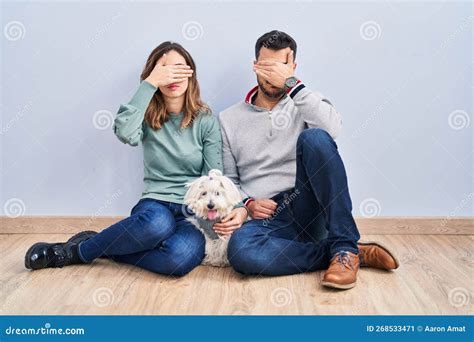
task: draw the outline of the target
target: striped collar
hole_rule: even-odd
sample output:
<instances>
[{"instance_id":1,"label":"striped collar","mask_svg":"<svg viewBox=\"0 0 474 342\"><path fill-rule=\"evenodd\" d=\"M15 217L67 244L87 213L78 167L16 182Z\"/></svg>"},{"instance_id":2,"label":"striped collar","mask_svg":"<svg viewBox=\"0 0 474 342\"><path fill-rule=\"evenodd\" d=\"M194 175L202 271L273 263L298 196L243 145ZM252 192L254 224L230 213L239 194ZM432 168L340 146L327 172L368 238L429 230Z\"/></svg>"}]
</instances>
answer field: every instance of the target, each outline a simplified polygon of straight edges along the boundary
<instances>
[{"instance_id":1,"label":"striped collar","mask_svg":"<svg viewBox=\"0 0 474 342\"><path fill-rule=\"evenodd\" d=\"M253 104L254 101L257 95L258 91L258 85L254 87L248 92L248 93L245 98L245 102L249 104Z\"/></svg>"},{"instance_id":2,"label":"striped collar","mask_svg":"<svg viewBox=\"0 0 474 342\"><path fill-rule=\"evenodd\" d=\"M301 81L302 80L298 80L296 84L293 88L289 88L286 92L289 97L292 98L302 89L306 87L305 86ZM245 103L249 104L253 104L257 95L259 86L257 85L250 90L245 97Z\"/></svg>"}]
</instances>

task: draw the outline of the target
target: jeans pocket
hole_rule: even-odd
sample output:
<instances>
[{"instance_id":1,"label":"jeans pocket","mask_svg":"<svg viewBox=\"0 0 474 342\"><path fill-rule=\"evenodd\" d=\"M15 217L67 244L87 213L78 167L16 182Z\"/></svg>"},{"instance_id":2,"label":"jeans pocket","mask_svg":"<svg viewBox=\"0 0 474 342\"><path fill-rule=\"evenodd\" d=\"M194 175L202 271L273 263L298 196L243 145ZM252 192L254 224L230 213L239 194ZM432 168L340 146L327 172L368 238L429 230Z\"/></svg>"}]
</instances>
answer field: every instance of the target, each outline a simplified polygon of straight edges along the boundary
<instances>
[{"instance_id":1,"label":"jeans pocket","mask_svg":"<svg viewBox=\"0 0 474 342\"><path fill-rule=\"evenodd\" d=\"M135 205L131 210L131 214L129 215L133 215L136 209L145 202L154 201L154 199L148 198L141 198Z\"/></svg>"}]
</instances>

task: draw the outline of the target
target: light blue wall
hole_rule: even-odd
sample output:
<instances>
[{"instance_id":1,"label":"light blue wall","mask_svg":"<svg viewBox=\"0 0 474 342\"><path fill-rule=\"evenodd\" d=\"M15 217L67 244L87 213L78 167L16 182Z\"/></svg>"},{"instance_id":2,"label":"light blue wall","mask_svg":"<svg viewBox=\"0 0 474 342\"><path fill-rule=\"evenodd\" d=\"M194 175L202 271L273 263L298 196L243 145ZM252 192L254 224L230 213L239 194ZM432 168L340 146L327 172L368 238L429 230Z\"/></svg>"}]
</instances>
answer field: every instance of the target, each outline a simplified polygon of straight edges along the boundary
<instances>
[{"instance_id":1,"label":"light blue wall","mask_svg":"<svg viewBox=\"0 0 474 342\"><path fill-rule=\"evenodd\" d=\"M137 201L142 189L142 168L141 149L127 146L118 141L111 130L111 121L120 103L128 101L138 84L139 74L150 51L163 40L175 40L188 48L196 60L203 96L217 112L241 99L256 81L251 68L254 42L260 34L275 28L289 33L299 42L297 75L309 86L327 95L343 115L344 130L337 142L347 168L355 215L409 216L413 215L472 216L473 183L472 96L472 33L473 15L471 2L391 3L386 1L353 3L331 2L322 3L300 2L200 2L196 3L104 2L42 2L3 2L2 21L1 172L2 176L1 203L3 213L14 216L16 210L25 215L126 215ZM187 33L183 28L188 22L198 22Z\"/></svg>"}]
</instances>

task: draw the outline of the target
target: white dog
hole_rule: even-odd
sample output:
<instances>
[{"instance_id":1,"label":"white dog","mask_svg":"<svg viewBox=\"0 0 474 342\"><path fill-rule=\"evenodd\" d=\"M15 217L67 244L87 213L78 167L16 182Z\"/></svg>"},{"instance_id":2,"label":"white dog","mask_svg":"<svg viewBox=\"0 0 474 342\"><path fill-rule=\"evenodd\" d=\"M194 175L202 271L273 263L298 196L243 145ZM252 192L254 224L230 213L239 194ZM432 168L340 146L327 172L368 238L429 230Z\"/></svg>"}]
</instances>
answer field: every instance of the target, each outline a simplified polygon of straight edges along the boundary
<instances>
[{"instance_id":1,"label":"white dog","mask_svg":"<svg viewBox=\"0 0 474 342\"><path fill-rule=\"evenodd\" d=\"M184 202L195 215L188 218L204 235L206 240L205 251L205 257L202 264L222 267L229 266L227 255L227 248L229 236L222 236L217 234L213 229L213 225L218 222L232 211L233 207L242 200L239 190L230 179L222 175L221 171L214 169L209 171L208 176L203 176L190 183L185 185L188 189L184 199Z\"/></svg>"}]
</instances>

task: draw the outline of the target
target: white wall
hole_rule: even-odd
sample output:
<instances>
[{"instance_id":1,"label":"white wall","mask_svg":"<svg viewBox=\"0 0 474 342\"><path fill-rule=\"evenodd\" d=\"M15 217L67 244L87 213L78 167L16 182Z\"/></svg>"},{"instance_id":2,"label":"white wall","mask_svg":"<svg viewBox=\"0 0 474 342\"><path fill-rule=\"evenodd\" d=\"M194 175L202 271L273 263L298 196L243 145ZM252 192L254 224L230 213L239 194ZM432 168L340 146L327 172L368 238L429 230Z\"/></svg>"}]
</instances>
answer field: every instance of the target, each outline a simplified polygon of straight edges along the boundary
<instances>
[{"instance_id":1,"label":"white wall","mask_svg":"<svg viewBox=\"0 0 474 342\"><path fill-rule=\"evenodd\" d=\"M289 33L299 42L297 75L309 86L326 94L343 115L344 132L337 141L347 167L355 215L472 215L473 177L472 112L472 31L473 15L471 2L425 2L391 3L386 1L350 3L334 2L200 2L196 3L150 2L76 2L66 3L42 1L38 2L3 2L2 9L1 180L1 206L4 214L14 215L16 210L26 215L126 215L137 201L142 189L142 169L141 148L133 148L118 142L111 129L111 122L120 103L128 101L138 84L139 75L149 52L163 40L175 40L190 50L198 64L198 74L204 97L217 112L241 99L256 81L251 69L254 42L263 33L277 28ZM182 32L186 24L194 21L196 31ZM361 204L367 204L364 210L360 211Z\"/></svg>"}]
</instances>

